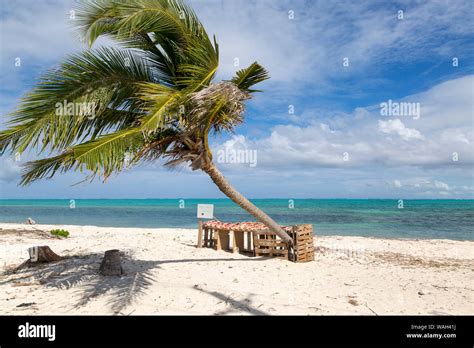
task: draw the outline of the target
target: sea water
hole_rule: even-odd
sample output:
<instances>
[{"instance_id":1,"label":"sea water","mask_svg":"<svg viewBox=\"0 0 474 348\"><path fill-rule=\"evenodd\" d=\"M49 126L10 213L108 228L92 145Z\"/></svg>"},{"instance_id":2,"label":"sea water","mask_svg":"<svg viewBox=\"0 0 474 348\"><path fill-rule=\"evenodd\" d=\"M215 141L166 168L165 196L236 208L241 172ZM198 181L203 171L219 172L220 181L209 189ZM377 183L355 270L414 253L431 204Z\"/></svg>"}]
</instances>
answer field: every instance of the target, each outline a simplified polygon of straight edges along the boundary
<instances>
[{"instance_id":1,"label":"sea water","mask_svg":"<svg viewBox=\"0 0 474 348\"><path fill-rule=\"evenodd\" d=\"M390 199L370 200L338 199L256 199L251 201L263 210L279 223L283 225L313 223L315 235L338 235L369 236L391 238L443 238L459 240L474 240L474 200L404 200L402 207L398 200ZM78 199L73 201L61 199L37 200L0 200L0 222L10 222L21 223L31 216L37 223L50 224L91 225L100 226L158 228L162 227L197 228L196 210L199 203L214 204L214 216L222 221L247 221L254 219L229 199Z\"/></svg>"}]
</instances>

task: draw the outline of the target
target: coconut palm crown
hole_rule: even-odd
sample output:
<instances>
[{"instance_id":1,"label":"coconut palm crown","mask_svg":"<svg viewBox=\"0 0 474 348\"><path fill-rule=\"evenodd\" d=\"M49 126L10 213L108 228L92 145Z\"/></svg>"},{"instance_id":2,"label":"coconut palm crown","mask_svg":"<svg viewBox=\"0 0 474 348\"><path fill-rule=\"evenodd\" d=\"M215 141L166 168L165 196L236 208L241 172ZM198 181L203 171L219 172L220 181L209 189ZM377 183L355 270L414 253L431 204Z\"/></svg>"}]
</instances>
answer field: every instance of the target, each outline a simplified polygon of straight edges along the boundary
<instances>
[{"instance_id":1,"label":"coconut palm crown","mask_svg":"<svg viewBox=\"0 0 474 348\"><path fill-rule=\"evenodd\" d=\"M274 221L234 189L214 165L208 136L232 131L243 122L244 103L255 92L254 85L269 78L268 72L256 62L238 72L231 80L212 83L219 64L219 47L215 38L211 40L193 10L180 0L94 0L82 2L77 11L73 22L77 31L90 48L81 53L70 56L57 68L46 73L30 93L25 95L17 109L10 115L7 129L0 132L0 153L22 153L28 149L36 149L40 153L47 153L51 156L26 163L21 183L25 185L42 178L49 178L58 172L76 170L88 173L88 178L100 177L104 179L125 169L143 162L164 159L166 167L188 163L192 169L206 172L222 192L289 243L291 239ZM114 47L91 48L95 41L103 35L119 44Z\"/></svg>"}]
</instances>

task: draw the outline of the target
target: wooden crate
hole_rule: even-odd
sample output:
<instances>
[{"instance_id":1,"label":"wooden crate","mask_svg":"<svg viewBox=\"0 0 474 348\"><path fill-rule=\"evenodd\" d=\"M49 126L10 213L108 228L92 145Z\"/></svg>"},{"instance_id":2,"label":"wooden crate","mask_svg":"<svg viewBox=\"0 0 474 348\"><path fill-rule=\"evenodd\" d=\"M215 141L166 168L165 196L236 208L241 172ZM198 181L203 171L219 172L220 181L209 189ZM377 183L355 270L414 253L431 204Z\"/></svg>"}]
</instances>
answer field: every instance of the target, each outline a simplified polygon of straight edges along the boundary
<instances>
[{"instance_id":1,"label":"wooden crate","mask_svg":"<svg viewBox=\"0 0 474 348\"><path fill-rule=\"evenodd\" d=\"M295 243L289 251L287 244L280 239L276 234L266 229L244 233L252 233L251 244L248 238L247 249L245 249L242 231L233 235L233 246L234 252L239 251L252 251L252 243L254 256L264 256L281 258L296 262L309 262L314 260L315 254L312 225L309 224L305 225L294 225L288 233ZM229 249L229 229L220 229L203 226L203 235L202 246L217 249L215 250Z\"/></svg>"},{"instance_id":2,"label":"wooden crate","mask_svg":"<svg viewBox=\"0 0 474 348\"><path fill-rule=\"evenodd\" d=\"M289 233L293 240L294 244L292 249L289 254L289 259L294 262L309 262L314 260L314 256L315 250L314 251L313 229L311 224L307 224L303 225L296 225L292 227L292 231Z\"/></svg>"},{"instance_id":3,"label":"wooden crate","mask_svg":"<svg viewBox=\"0 0 474 348\"><path fill-rule=\"evenodd\" d=\"M214 229L206 227L203 227L204 237L202 242L202 246L205 247L210 248L214 248L216 243L215 234L217 231L214 230Z\"/></svg>"},{"instance_id":4,"label":"wooden crate","mask_svg":"<svg viewBox=\"0 0 474 348\"><path fill-rule=\"evenodd\" d=\"M281 240L275 233L265 230L261 231L253 231L254 256L262 256L275 257L284 259L288 259L288 251L286 243Z\"/></svg>"}]
</instances>

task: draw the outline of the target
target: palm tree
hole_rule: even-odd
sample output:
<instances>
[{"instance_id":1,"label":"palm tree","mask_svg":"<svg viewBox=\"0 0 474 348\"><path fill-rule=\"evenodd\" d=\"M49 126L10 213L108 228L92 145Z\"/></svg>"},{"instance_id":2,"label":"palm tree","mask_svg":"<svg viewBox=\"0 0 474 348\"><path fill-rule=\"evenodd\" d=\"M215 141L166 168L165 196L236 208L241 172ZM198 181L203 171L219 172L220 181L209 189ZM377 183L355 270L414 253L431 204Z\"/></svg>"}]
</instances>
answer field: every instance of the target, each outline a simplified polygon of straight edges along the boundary
<instances>
[{"instance_id":1,"label":"palm tree","mask_svg":"<svg viewBox=\"0 0 474 348\"><path fill-rule=\"evenodd\" d=\"M231 132L243 121L244 103L255 92L254 85L269 78L267 71L256 62L238 72L231 80L211 83L217 71L219 52L215 37L211 40L193 10L180 0L92 0L80 5L74 22L76 29L89 46L88 50L68 57L58 68L45 74L33 90L25 96L17 109L10 115L9 128L0 133L0 153L21 153L30 148L56 155L26 163L21 185L26 185L36 180L70 170L88 171L90 180L97 176L105 180L111 175L142 162L164 159L169 167L187 163L194 170L204 170L223 193L291 245L292 240L275 221L254 205L233 187L215 166L208 139L210 135ZM99 36L105 36L117 42L119 48L90 48Z\"/></svg>"}]
</instances>

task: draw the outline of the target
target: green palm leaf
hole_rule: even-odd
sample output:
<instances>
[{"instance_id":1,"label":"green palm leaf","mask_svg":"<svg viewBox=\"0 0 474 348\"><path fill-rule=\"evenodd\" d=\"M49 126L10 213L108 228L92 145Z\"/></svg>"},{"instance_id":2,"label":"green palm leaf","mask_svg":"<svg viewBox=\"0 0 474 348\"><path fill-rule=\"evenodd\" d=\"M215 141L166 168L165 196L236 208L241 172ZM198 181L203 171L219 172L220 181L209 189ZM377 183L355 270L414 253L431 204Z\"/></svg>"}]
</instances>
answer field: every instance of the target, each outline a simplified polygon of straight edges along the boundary
<instances>
[{"instance_id":1,"label":"green palm leaf","mask_svg":"<svg viewBox=\"0 0 474 348\"><path fill-rule=\"evenodd\" d=\"M249 88L258 83L270 78L270 77L266 69L264 69L261 65L255 62L248 67L240 70L236 72L236 76L230 80L235 84L241 89L250 92L260 92L260 90L253 90Z\"/></svg>"},{"instance_id":2,"label":"green palm leaf","mask_svg":"<svg viewBox=\"0 0 474 348\"><path fill-rule=\"evenodd\" d=\"M67 151L59 155L48 158L35 161L27 162L24 167L24 173L21 180L20 185L26 185L36 180L44 178L52 178L57 171L65 172L72 168L75 163L74 159L72 155L72 151Z\"/></svg>"},{"instance_id":3,"label":"green palm leaf","mask_svg":"<svg viewBox=\"0 0 474 348\"><path fill-rule=\"evenodd\" d=\"M101 176L105 178L124 169L127 165L166 157L170 166L190 161L194 170L213 159L207 135L232 130L243 121L243 101L250 98L251 86L268 78L268 73L257 63L237 72L237 76L230 81L219 84L212 84L219 62L219 49L215 37L211 40L193 10L181 0L91 0L80 5L74 25L91 47L99 36L108 36L127 49L106 48L90 49L67 58L58 68L45 74L35 88L24 97L17 110L10 115L9 128L0 132L0 152L21 152L35 147L41 152L58 152L62 154L27 163L22 185L70 169L90 172L92 177ZM60 103L78 105L93 105L90 111L93 115L80 111L69 117L57 114Z\"/></svg>"},{"instance_id":4,"label":"green palm leaf","mask_svg":"<svg viewBox=\"0 0 474 348\"><path fill-rule=\"evenodd\" d=\"M0 152L4 152L10 147L11 152L23 152L28 146L41 144L41 150L49 146L51 150L62 150L90 133L99 134L103 130L110 128L125 121L132 122L131 118L110 118L110 110L119 109L134 112L127 115L140 115L141 106L136 97L139 90L138 83L154 81L153 73L140 58L132 52L106 48L87 52L69 57L58 69L51 71L44 75L34 90L25 96L17 110L12 113L9 122L12 127L5 131L0 132ZM84 105L92 107L90 111L95 115L77 115L74 106L72 112L64 112L62 105Z\"/></svg>"}]
</instances>

